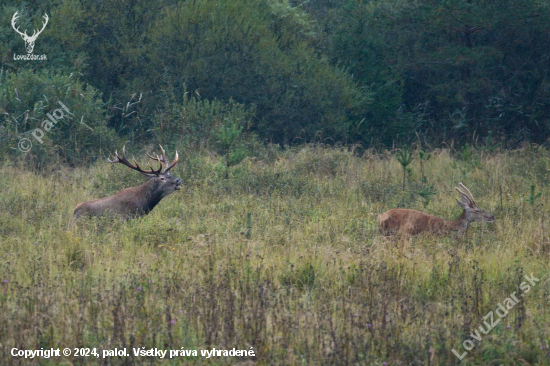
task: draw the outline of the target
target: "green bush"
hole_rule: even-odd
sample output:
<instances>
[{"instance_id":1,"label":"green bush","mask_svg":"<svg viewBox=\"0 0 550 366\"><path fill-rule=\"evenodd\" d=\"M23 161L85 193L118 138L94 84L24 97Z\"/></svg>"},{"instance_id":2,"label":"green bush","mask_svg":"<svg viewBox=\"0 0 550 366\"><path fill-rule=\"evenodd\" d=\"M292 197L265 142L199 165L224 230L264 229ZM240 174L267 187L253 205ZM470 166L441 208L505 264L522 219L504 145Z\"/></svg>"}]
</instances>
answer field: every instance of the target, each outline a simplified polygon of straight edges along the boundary
<instances>
[{"instance_id":1,"label":"green bush","mask_svg":"<svg viewBox=\"0 0 550 366\"><path fill-rule=\"evenodd\" d=\"M311 30L308 25L308 17L298 8L290 6L286 1L242 0L228 2L203 0L191 2L183 2L164 9L151 28L151 59L155 60L154 67L144 65L145 72L152 77L142 83L143 88L160 88L151 82L160 80L166 89L181 92L184 85L204 98L226 100L231 98L248 106L255 105L257 112L253 127L260 136L287 143L299 136L311 141L319 132L325 137L344 139L348 131L350 120L359 119L360 112L368 103L367 93L357 87L349 75L331 65L310 46Z\"/></svg>"},{"instance_id":2,"label":"green bush","mask_svg":"<svg viewBox=\"0 0 550 366\"><path fill-rule=\"evenodd\" d=\"M169 141L179 144L192 145L198 147L214 147L219 139L215 133L229 121L237 122L245 132L249 127L254 114L254 109L229 99L227 102L197 98L191 96L185 91L181 102L176 102L174 96L168 99L152 119L152 130L158 142Z\"/></svg>"},{"instance_id":3,"label":"green bush","mask_svg":"<svg viewBox=\"0 0 550 366\"><path fill-rule=\"evenodd\" d=\"M91 162L114 148L117 138L114 132L106 126L104 104L101 100L96 89L71 76L46 72L35 72L31 70L25 70L19 73L1 72L0 77L0 154L17 158L22 157L38 168L57 162L63 162L73 165ZM54 124L48 114L53 117ZM59 121L53 116L60 117Z\"/></svg>"}]
</instances>

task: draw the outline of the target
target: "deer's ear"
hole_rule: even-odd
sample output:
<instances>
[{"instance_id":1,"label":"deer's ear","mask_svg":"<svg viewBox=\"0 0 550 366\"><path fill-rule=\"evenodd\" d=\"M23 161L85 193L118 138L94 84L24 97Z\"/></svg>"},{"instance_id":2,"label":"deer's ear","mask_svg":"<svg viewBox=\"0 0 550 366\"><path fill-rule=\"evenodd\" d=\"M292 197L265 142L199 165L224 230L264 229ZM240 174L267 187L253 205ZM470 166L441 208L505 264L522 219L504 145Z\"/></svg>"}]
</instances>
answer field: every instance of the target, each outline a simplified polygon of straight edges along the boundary
<instances>
[{"instance_id":1,"label":"deer's ear","mask_svg":"<svg viewBox=\"0 0 550 366\"><path fill-rule=\"evenodd\" d=\"M464 195L462 201L456 200L458 205L464 209L467 210L465 209L470 209L470 207L469 202L464 199Z\"/></svg>"},{"instance_id":2,"label":"deer's ear","mask_svg":"<svg viewBox=\"0 0 550 366\"><path fill-rule=\"evenodd\" d=\"M465 208L463 209L469 208L471 208L470 209L474 207L474 204L470 198L464 194L461 194L461 196L462 200L460 201L457 200L457 201L461 207Z\"/></svg>"}]
</instances>

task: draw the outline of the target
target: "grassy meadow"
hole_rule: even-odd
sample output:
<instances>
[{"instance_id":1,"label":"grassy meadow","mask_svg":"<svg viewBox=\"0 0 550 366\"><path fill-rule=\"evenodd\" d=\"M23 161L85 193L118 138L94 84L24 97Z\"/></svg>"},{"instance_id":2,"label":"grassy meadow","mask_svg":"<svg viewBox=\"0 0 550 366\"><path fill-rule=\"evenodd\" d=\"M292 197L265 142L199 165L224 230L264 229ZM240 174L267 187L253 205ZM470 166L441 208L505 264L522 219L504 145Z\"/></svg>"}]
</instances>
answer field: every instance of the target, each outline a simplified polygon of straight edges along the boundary
<instances>
[{"instance_id":1,"label":"grassy meadow","mask_svg":"<svg viewBox=\"0 0 550 366\"><path fill-rule=\"evenodd\" d=\"M208 152L183 153L172 174L183 179L183 189L165 198L148 216L125 222L113 216L71 224L72 213L77 203L110 195L122 188L141 184L145 178L121 165L102 162L88 168L56 168L40 173L10 162L0 163L0 365L177 365L181 364L240 365L525 365L550 365L550 240L547 229L550 225L550 152L538 146L503 152L434 150L421 169L417 155L409 167L403 192L403 170L393 153L363 152L312 145L286 151L270 148L230 169L228 180L215 166L221 158ZM473 223L465 235L384 238L378 233L376 215L394 207L412 207L450 220L461 213L454 188L461 181L471 190L479 206L495 215L494 224ZM104 350L138 347L179 350L198 350L198 357L62 357L32 360L10 356L12 349L93 348ZM540 280L487 335L483 333L460 363L451 350L464 354L463 342L484 322L484 316L511 295L531 273ZM200 349L250 350L252 346L256 357L200 357ZM437 192L427 201L417 193L431 184ZM131 151L135 156L145 158L145 151Z\"/></svg>"}]
</instances>

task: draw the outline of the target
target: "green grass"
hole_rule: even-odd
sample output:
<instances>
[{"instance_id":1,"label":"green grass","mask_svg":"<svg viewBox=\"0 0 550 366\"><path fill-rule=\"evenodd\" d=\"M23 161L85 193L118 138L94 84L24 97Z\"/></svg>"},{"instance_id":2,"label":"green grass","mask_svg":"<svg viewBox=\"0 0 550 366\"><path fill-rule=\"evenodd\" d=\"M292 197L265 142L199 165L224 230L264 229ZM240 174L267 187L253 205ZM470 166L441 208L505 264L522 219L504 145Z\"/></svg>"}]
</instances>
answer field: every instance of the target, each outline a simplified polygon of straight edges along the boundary
<instances>
[{"instance_id":1,"label":"green grass","mask_svg":"<svg viewBox=\"0 0 550 366\"><path fill-rule=\"evenodd\" d=\"M11 349L86 348L106 349L139 347L164 349L254 349L256 357L151 359L130 357L96 358L68 357L34 361L44 365L210 364L369 365L451 365L459 363L451 349L463 353L462 342L483 323L483 317L517 289L525 273L542 279L489 334L484 336L460 363L464 365L550 365L550 282L547 276L550 261L549 214L550 152L538 147L490 155L476 152L476 161L455 160L448 150L435 151L423 167L428 183L438 189L425 210L420 196L412 193L423 188L418 159L414 159L404 193L401 167L392 154L368 152L359 157L345 150L308 146L296 150L272 151L231 168L228 180L214 170L219 158L203 152L185 156L172 172L184 180L183 189L164 199L149 216L125 222L113 217L86 220L74 227L70 221L76 203L109 195L122 188L139 184L144 178L124 167L102 163L89 169L60 169L42 175L6 162L0 168L0 364L30 364L29 360L11 357ZM377 232L376 215L401 205L451 219L460 213L453 188L461 181L470 188L479 206L496 215L495 224L473 224L464 237L450 236L385 239ZM532 206L528 201L532 183L541 195Z\"/></svg>"}]
</instances>

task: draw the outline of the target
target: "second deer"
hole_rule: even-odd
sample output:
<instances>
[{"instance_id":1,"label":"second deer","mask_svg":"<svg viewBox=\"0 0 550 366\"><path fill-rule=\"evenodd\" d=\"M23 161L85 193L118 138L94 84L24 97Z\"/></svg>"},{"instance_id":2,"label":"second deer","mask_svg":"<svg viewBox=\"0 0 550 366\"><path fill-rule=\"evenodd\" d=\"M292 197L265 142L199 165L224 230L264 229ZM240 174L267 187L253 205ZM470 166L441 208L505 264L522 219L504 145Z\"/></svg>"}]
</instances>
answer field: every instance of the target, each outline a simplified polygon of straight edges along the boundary
<instances>
[{"instance_id":1,"label":"second deer","mask_svg":"<svg viewBox=\"0 0 550 366\"><path fill-rule=\"evenodd\" d=\"M471 223L476 221L481 222L494 222L494 216L490 213L478 207L470 191L461 183L459 183L460 188L454 187L461 196L461 201L457 200L458 205L464 209L462 213L456 220L447 220L419 211L408 209L393 209L379 215L378 220L381 234L388 235L399 233L413 235L428 232L428 233L443 234L451 232L457 232L460 236L466 231Z\"/></svg>"}]
</instances>

